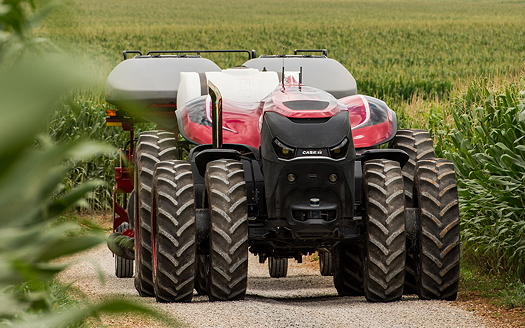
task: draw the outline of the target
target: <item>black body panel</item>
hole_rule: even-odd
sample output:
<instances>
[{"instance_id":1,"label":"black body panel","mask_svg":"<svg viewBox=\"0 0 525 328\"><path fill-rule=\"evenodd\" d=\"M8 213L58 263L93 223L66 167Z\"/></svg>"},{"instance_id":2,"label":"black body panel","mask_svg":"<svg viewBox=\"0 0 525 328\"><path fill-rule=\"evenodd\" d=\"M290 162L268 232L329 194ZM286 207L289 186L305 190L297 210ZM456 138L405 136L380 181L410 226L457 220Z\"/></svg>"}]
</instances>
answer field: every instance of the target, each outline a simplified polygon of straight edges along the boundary
<instances>
[{"instance_id":1,"label":"black body panel","mask_svg":"<svg viewBox=\"0 0 525 328\"><path fill-rule=\"evenodd\" d=\"M351 219L354 214L354 164L356 156L352 141L349 118L347 112L341 112L332 117L320 121L316 119L291 119L274 112L267 112L264 117L261 134L261 154L264 177L268 217L272 219L285 220L287 228L291 229L295 237L308 238L328 238L340 225L340 220L344 218ZM293 157L286 159L278 156L275 150L274 139L293 149ZM348 142L346 154L336 159L329 157L330 149L340 144L346 138ZM310 199L319 199L319 204L310 208Z\"/></svg>"}]
</instances>

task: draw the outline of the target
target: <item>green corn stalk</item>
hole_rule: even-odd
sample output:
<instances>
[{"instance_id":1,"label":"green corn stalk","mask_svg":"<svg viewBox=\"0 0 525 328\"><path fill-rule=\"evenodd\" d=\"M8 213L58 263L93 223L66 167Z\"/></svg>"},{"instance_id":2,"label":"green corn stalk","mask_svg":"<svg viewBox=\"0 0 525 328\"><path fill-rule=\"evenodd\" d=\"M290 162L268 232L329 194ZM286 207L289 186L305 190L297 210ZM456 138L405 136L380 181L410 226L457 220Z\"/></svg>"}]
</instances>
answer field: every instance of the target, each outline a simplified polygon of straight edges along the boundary
<instances>
[{"instance_id":1,"label":"green corn stalk","mask_svg":"<svg viewBox=\"0 0 525 328\"><path fill-rule=\"evenodd\" d=\"M510 85L500 93L490 92L486 86L486 81L474 81L462 96L454 100L451 109L455 127L448 132L448 137L441 146L445 155L456 163L462 215L462 238L467 250L488 259L488 266L498 270L509 270L519 277L525 277L525 192L525 103L519 94L520 84Z\"/></svg>"}]
</instances>

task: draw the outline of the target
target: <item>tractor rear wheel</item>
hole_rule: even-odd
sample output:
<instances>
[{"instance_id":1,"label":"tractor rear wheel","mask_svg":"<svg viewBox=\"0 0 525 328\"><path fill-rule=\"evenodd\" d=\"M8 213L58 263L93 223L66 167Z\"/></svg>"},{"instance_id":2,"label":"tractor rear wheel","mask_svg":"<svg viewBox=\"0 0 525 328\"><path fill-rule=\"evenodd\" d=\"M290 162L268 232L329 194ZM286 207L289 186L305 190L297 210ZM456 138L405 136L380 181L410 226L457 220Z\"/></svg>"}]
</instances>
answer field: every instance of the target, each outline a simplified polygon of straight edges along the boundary
<instances>
[{"instance_id":1,"label":"tractor rear wheel","mask_svg":"<svg viewBox=\"0 0 525 328\"><path fill-rule=\"evenodd\" d=\"M223 159L208 163L205 175L205 184L210 214L210 234L209 239L210 247L209 252L210 268L208 284L209 297L211 301L227 301L244 299L247 286L248 256L248 233L247 202L245 180L243 165L240 161Z\"/></svg>"},{"instance_id":2,"label":"tractor rear wheel","mask_svg":"<svg viewBox=\"0 0 525 328\"><path fill-rule=\"evenodd\" d=\"M320 270L320 274L323 276L333 276L333 264L332 255L329 251L319 250L318 253L319 262Z\"/></svg>"},{"instance_id":3,"label":"tractor rear wheel","mask_svg":"<svg viewBox=\"0 0 525 328\"><path fill-rule=\"evenodd\" d=\"M133 272L134 267L133 265L134 261L132 260L126 259L119 256L115 255L115 273L116 277L121 278L129 278L133 277L134 271ZM131 228L130 223L124 222L116 229L116 233L117 232L123 233L122 232Z\"/></svg>"},{"instance_id":4,"label":"tractor rear wheel","mask_svg":"<svg viewBox=\"0 0 525 328\"><path fill-rule=\"evenodd\" d=\"M153 229L153 280L156 299L159 302L190 302L193 295L196 261L196 214L193 187L193 177L190 163L178 160L176 161L163 161L156 164L155 169L153 189L152 223Z\"/></svg>"},{"instance_id":5,"label":"tractor rear wheel","mask_svg":"<svg viewBox=\"0 0 525 328\"><path fill-rule=\"evenodd\" d=\"M269 273L270 277L275 278L280 278L285 277L287 276L288 266L288 258L282 258L268 257L268 265Z\"/></svg>"},{"instance_id":6,"label":"tractor rear wheel","mask_svg":"<svg viewBox=\"0 0 525 328\"><path fill-rule=\"evenodd\" d=\"M195 289L198 295L208 295L208 278L210 269L209 264L209 255L197 255L197 264L195 280Z\"/></svg>"},{"instance_id":7,"label":"tractor rear wheel","mask_svg":"<svg viewBox=\"0 0 525 328\"><path fill-rule=\"evenodd\" d=\"M363 262L364 256L363 248L357 245L342 245L340 244L333 248L332 252L334 285L340 296L360 296L364 295L363 282Z\"/></svg>"},{"instance_id":8,"label":"tractor rear wheel","mask_svg":"<svg viewBox=\"0 0 525 328\"><path fill-rule=\"evenodd\" d=\"M366 250L364 270L364 287L366 300L374 302L386 302L399 300L403 294L403 290L405 275L405 259L406 253L405 248L406 242L403 180L399 163L391 160L380 159L365 162L363 185L366 210Z\"/></svg>"},{"instance_id":9,"label":"tractor rear wheel","mask_svg":"<svg viewBox=\"0 0 525 328\"><path fill-rule=\"evenodd\" d=\"M419 244L419 251L417 259L418 279L417 283L418 293L421 299L456 300L459 280L460 252L460 233L458 196L454 166L451 161L443 159L433 159L419 162L416 169L415 186L417 203L420 213Z\"/></svg>"},{"instance_id":10,"label":"tractor rear wheel","mask_svg":"<svg viewBox=\"0 0 525 328\"><path fill-rule=\"evenodd\" d=\"M152 192L154 170L155 164L160 161L177 159L178 154L175 135L169 132L156 130L141 133L138 139L135 157L135 206L137 210L134 214L135 250L135 287L140 296L154 296L154 292L152 272L152 227L151 222Z\"/></svg>"},{"instance_id":11,"label":"tractor rear wheel","mask_svg":"<svg viewBox=\"0 0 525 328\"><path fill-rule=\"evenodd\" d=\"M435 158L435 154L432 140L428 131L417 129L407 129L403 130L398 130L395 137L390 144L390 148L400 149L406 152L409 156L408 162L403 166L402 171L404 184L405 202L405 207L409 208L413 207L414 200L413 197L414 175L417 162L421 160Z\"/></svg>"},{"instance_id":12,"label":"tractor rear wheel","mask_svg":"<svg viewBox=\"0 0 525 328\"><path fill-rule=\"evenodd\" d=\"M402 169L404 183L405 201L405 208L414 208L414 199L413 195L414 183L414 174L417 163L421 160L434 158L435 154L432 140L428 131L417 129L408 129L404 130L399 130L390 144L391 148L404 150L409 156L409 160ZM407 250L405 281L404 294L417 294L416 281L416 259L418 250L417 233L419 223L416 216L411 213L407 213L406 229L407 233L407 239L406 252Z\"/></svg>"}]
</instances>

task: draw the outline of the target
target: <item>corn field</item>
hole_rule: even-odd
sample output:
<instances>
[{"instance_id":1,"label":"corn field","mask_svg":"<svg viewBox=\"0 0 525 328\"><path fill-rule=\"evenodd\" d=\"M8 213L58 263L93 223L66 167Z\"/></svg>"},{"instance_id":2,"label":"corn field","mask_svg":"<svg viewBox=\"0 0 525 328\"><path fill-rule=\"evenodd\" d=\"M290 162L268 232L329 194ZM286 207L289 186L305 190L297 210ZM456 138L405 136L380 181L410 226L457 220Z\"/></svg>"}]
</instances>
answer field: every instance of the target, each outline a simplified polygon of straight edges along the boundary
<instances>
[{"instance_id":1,"label":"corn field","mask_svg":"<svg viewBox=\"0 0 525 328\"><path fill-rule=\"evenodd\" d=\"M461 223L463 243L467 246L465 252L483 258L489 268L499 271L509 269L519 277L525 276L525 188L525 91L525 81L523 77L519 82L509 83L497 90L489 91L487 80L473 80L463 94L456 98L452 99L448 113L453 118L453 127L447 130L438 132L442 135L440 146L445 156L454 161L458 178L461 209L462 214Z\"/></svg>"}]
</instances>

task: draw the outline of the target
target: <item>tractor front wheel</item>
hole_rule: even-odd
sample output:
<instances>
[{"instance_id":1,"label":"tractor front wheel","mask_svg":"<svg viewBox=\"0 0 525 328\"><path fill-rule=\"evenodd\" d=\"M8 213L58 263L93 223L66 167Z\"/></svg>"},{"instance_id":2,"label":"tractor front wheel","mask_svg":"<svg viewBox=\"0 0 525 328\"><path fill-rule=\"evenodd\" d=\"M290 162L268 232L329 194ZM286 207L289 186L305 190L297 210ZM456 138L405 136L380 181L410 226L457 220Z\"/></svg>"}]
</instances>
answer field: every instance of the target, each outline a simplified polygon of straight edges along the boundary
<instances>
[{"instance_id":1,"label":"tractor front wheel","mask_svg":"<svg viewBox=\"0 0 525 328\"><path fill-rule=\"evenodd\" d=\"M443 159L433 159L419 162L416 169L415 182L415 188L420 216L419 239L419 250L417 260L418 279L417 284L419 296L423 299L456 300L459 280L460 252L460 233L458 196L454 166L451 161Z\"/></svg>"},{"instance_id":2,"label":"tractor front wheel","mask_svg":"<svg viewBox=\"0 0 525 328\"><path fill-rule=\"evenodd\" d=\"M223 159L208 163L205 175L205 184L210 214L210 232L209 241L210 245L209 252L210 268L208 285L209 297L211 301L228 301L244 299L247 286L248 256L248 230L247 207L246 186L243 165L240 161Z\"/></svg>"},{"instance_id":3,"label":"tractor front wheel","mask_svg":"<svg viewBox=\"0 0 525 328\"><path fill-rule=\"evenodd\" d=\"M366 300L374 302L386 302L398 300L402 297L405 277L405 259L406 255L405 246L406 242L403 179L399 163L389 160L382 159L366 161L364 165L364 197L366 209L366 250L364 270L364 287Z\"/></svg>"},{"instance_id":4,"label":"tractor front wheel","mask_svg":"<svg viewBox=\"0 0 525 328\"><path fill-rule=\"evenodd\" d=\"M153 237L153 278L155 294L158 302L190 302L193 295L196 261L196 214L193 187L193 177L190 164L183 161L164 161L158 163L155 167L152 216L154 232Z\"/></svg>"}]
</instances>

